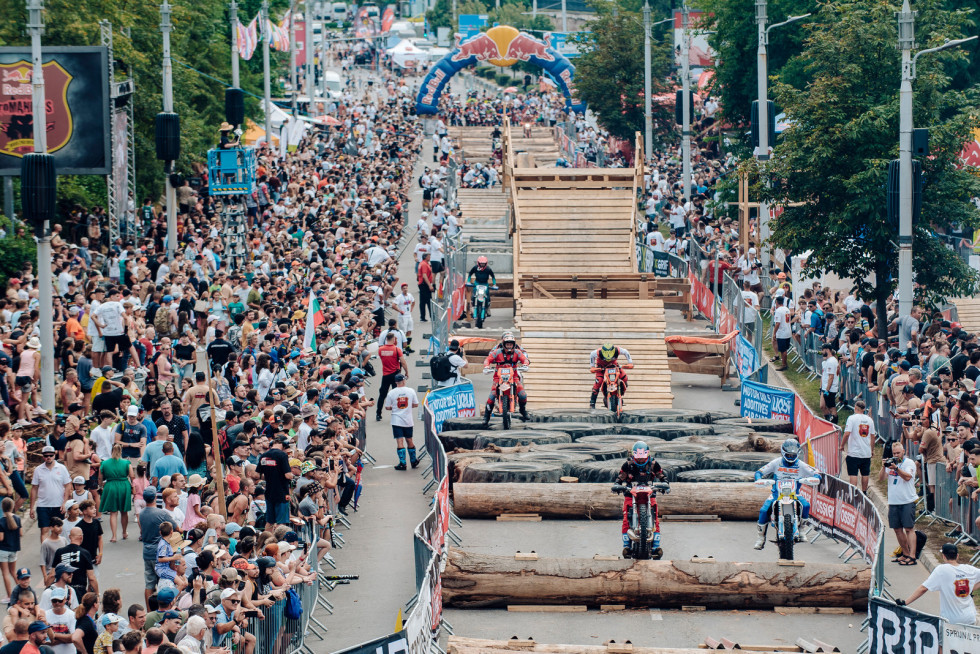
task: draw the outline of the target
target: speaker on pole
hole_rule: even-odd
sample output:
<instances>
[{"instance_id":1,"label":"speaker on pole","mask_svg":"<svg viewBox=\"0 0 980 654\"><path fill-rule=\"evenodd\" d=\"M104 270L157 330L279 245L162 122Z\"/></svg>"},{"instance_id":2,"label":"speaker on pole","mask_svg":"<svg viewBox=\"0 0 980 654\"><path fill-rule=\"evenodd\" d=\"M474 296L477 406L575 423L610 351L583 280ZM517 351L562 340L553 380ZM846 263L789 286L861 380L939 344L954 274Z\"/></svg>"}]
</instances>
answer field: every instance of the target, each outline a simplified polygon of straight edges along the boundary
<instances>
[{"instance_id":1,"label":"speaker on pole","mask_svg":"<svg viewBox=\"0 0 980 654\"><path fill-rule=\"evenodd\" d=\"M900 160L896 159L889 162L888 168L887 197L886 203L888 220L893 229L898 233L900 218ZM921 165L918 160L912 159L912 222L913 226L919 221L922 203L922 182Z\"/></svg>"},{"instance_id":2,"label":"speaker on pole","mask_svg":"<svg viewBox=\"0 0 980 654\"><path fill-rule=\"evenodd\" d=\"M675 118L676 124L681 125L683 124L683 91L678 89L675 93ZM694 120L694 96L693 91L689 91L689 123L693 124Z\"/></svg>"},{"instance_id":3,"label":"speaker on pole","mask_svg":"<svg viewBox=\"0 0 980 654\"><path fill-rule=\"evenodd\" d=\"M174 161L179 158L180 148L180 124L178 114L171 112L161 112L156 115L155 124L156 155L159 160L166 161Z\"/></svg>"},{"instance_id":4,"label":"speaker on pole","mask_svg":"<svg viewBox=\"0 0 980 654\"><path fill-rule=\"evenodd\" d=\"M751 138L753 149L759 148L759 113L758 100L753 100L751 106L750 120L751 128ZM775 123L775 106L773 101L767 99L768 144L770 148L774 146L776 138Z\"/></svg>"},{"instance_id":5,"label":"speaker on pole","mask_svg":"<svg viewBox=\"0 0 980 654\"><path fill-rule=\"evenodd\" d=\"M244 94L241 88L234 87L230 87L225 89L225 116L227 122L237 127L244 123Z\"/></svg>"},{"instance_id":6,"label":"speaker on pole","mask_svg":"<svg viewBox=\"0 0 980 654\"><path fill-rule=\"evenodd\" d=\"M34 227L35 233L40 239L44 234L44 222L53 220L56 213L56 175L54 159L53 155L45 153L30 153L23 156L21 167L22 207L24 220Z\"/></svg>"}]
</instances>

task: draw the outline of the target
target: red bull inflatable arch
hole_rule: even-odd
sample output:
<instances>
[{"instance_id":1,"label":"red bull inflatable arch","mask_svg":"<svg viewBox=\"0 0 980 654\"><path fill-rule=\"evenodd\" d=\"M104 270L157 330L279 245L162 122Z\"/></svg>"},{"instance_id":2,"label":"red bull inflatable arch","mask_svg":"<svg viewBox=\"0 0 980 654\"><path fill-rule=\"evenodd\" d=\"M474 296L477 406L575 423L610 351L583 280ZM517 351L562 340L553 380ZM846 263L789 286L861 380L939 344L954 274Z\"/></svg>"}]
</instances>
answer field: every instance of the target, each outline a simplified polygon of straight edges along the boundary
<instances>
[{"instance_id":1,"label":"red bull inflatable arch","mask_svg":"<svg viewBox=\"0 0 980 654\"><path fill-rule=\"evenodd\" d=\"M434 65L424 80L416 99L416 110L419 115L436 114L441 93L451 77L464 67L485 61L500 67L511 66L519 61L529 62L539 66L551 76L565 95L569 110L581 113L585 112L586 106L577 100L573 79L575 68L570 61L551 47L549 35L543 41L511 26L494 26L486 32L463 39L457 34L454 49Z\"/></svg>"}]
</instances>

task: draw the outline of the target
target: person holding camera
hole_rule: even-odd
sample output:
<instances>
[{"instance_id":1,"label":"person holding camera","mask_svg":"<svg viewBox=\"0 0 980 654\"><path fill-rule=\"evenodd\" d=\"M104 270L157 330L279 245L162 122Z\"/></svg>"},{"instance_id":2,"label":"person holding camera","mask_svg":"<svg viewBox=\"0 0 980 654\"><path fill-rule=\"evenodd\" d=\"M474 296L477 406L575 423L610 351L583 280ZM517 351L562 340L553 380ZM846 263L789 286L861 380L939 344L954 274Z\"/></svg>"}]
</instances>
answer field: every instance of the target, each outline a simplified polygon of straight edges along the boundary
<instances>
[{"instance_id":1,"label":"person holding camera","mask_svg":"<svg viewBox=\"0 0 980 654\"><path fill-rule=\"evenodd\" d=\"M915 540L914 535L915 505L918 498L915 486L916 470L915 462L905 456L905 448L903 442L895 442L892 446L892 458L884 458L882 468L879 474L879 480L887 480L887 490L889 510L888 517L889 527L893 529L903 553L892 561L902 566L917 565L914 549Z\"/></svg>"}]
</instances>

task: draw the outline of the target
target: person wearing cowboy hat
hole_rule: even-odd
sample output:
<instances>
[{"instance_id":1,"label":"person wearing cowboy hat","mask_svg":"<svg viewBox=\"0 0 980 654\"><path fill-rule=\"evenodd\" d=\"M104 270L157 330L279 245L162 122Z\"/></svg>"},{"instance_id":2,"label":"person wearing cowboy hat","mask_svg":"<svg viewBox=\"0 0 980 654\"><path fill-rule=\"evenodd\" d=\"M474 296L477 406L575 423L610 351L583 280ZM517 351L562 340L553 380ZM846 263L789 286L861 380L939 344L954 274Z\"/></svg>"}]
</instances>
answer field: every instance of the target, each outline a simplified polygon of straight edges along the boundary
<instances>
[{"instance_id":1,"label":"person wearing cowboy hat","mask_svg":"<svg viewBox=\"0 0 980 654\"><path fill-rule=\"evenodd\" d=\"M240 138L233 125L223 121L219 129L220 136L219 149L229 149L239 147L240 143Z\"/></svg>"}]
</instances>

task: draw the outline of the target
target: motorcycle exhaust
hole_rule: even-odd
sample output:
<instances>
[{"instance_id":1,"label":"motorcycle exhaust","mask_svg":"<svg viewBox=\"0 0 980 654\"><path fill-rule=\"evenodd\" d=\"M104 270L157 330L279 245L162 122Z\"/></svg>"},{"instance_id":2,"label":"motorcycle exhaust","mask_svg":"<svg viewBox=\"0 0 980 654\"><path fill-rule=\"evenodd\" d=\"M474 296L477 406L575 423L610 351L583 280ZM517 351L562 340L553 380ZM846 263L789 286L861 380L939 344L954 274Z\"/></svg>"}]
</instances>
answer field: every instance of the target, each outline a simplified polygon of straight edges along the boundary
<instances>
[{"instance_id":1,"label":"motorcycle exhaust","mask_svg":"<svg viewBox=\"0 0 980 654\"><path fill-rule=\"evenodd\" d=\"M627 534L628 538L632 541L637 541L640 539L639 538L635 532L631 529L630 528L627 532Z\"/></svg>"}]
</instances>

